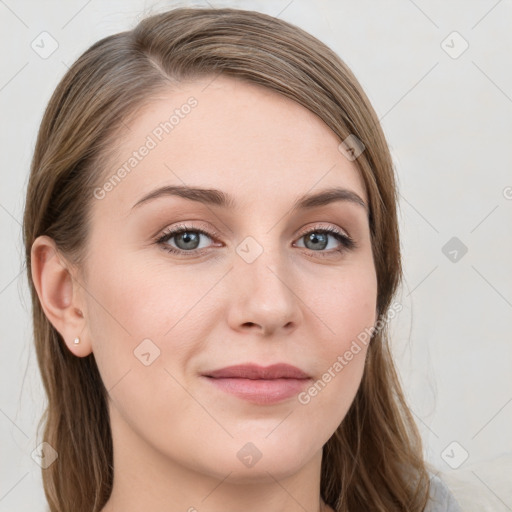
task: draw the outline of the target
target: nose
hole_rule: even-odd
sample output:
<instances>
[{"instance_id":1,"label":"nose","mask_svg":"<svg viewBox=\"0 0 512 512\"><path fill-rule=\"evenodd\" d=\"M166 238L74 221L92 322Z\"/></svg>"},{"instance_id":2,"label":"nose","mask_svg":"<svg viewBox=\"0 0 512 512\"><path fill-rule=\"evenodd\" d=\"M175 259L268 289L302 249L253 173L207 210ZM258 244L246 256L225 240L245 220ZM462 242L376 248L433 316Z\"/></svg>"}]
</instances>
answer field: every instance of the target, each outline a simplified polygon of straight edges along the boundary
<instances>
[{"instance_id":1,"label":"nose","mask_svg":"<svg viewBox=\"0 0 512 512\"><path fill-rule=\"evenodd\" d=\"M302 319L302 310L300 306L304 304L298 294L297 285L293 270L283 254L264 249L258 257L252 261L241 256L235 258L234 268L231 273L232 298L229 311L229 323L233 329L241 331L257 331L263 336L278 335L280 330L288 334L297 328Z\"/></svg>"}]
</instances>

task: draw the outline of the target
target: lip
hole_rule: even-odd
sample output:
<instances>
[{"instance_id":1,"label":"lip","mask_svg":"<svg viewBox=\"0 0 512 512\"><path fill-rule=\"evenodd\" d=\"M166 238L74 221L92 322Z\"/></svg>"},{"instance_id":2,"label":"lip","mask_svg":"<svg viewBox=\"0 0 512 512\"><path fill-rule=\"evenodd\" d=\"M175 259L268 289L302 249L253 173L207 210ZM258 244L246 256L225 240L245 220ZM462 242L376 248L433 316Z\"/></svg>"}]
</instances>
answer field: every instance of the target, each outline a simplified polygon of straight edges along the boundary
<instances>
[{"instance_id":1,"label":"lip","mask_svg":"<svg viewBox=\"0 0 512 512\"><path fill-rule=\"evenodd\" d=\"M294 366L284 363L279 363L268 366L262 366L250 363L248 364L236 365L230 366L216 370L210 371L203 375L215 378L233 378L256 379L267 379L265 380L286 378L293 379L307 379L311 377L298 368Z\"/></svg>"},{"instance_id":2,"label":"lip","mask_svg":"<svg viewBox=\"0 0 512 512\"><path fill-rule=\"evenodd\" d=\"M279 363L267 367L251 364L235 365L208 372L202 375L209 382L217 388L238 397L256 404L267 405L280 402L297 394L311 381L311 377L297 367L283 363Z\"/></svg>"}]
</instances>

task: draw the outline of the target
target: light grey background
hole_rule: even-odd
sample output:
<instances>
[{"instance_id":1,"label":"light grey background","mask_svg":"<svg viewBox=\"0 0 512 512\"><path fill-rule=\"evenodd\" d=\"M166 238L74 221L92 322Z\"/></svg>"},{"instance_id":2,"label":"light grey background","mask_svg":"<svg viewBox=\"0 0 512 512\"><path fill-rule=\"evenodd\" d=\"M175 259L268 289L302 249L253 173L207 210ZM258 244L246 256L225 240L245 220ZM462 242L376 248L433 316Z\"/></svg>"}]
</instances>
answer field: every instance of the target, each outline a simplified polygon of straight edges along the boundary
<instances>
[{"instance_id":1,"label":"light grey background","mask_svg":"<svg viewBox=\"0 0 512 512\"><path fill-rule=\"evenodd\" d=\"M209 2L214 7L230 6L262 11L300 26L331 46L354 71L379 115L394 156L401 194L400 217L406 283L398 298L404 308L392 323L393 347L404 387L423 437L427 459L435 465L466 511L512 511L512 346L511 342L512 312L512 66L511 1L359 1L224 1ZM0 0L0 33L2 49L0 72L1 137L0 224L2 241L0 280L1 369L0 408L0 511L45 511L40 468L30 456L37 444L36 428L45 401L31 340L30 303L22 254L21 221L30 160L43 110L64 71L90 44L107 35L133 27L144 12L157 12L176 5L209 5L205 2L166 2L77 0L58 2ZM58 42L57 50L44 59L30 45L42 47L43 30ZM442 250L452 237L457 237L456 245ZM52 41L46 38L44 47L48 50ZM461 243L468 249L462 256Z\"/></svg>"}]
</instances>

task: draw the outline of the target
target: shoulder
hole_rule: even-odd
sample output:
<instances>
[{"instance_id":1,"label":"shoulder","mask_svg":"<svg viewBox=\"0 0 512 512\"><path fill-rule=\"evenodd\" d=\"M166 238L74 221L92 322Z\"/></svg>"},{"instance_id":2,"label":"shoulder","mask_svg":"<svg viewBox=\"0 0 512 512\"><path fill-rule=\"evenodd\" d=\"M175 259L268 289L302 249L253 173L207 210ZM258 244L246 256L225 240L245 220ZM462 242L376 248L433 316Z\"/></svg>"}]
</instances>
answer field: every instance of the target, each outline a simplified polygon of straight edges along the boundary
<instances>
[{"instance_id":1,"label":"shoulder","mask_svg":"<svg viewBox=\"0 0 512 512\"><path fill-rule=\"evenodd\" d=\"M429 500L424 512L462 512L460 506L447 486L438 476L431 474L430 483L430 489Z\"/></svg>"}]
</instances>

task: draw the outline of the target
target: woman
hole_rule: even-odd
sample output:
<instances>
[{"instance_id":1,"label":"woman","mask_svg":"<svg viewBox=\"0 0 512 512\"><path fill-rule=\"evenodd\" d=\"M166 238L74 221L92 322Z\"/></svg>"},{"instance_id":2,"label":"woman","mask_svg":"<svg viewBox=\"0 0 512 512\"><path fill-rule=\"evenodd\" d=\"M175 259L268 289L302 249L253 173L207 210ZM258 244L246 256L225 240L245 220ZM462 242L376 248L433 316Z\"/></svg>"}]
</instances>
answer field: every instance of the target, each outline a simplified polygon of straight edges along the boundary
<instances>
[{"instance_id":1,"label":"woman","mask_svg":"<svg viewBox=\"0 0 512 512\"><path fill-rule=\"evenodd\" d=\"M260 13L233 9L180 8L142 20L133 30L110 36L94 44L73 65L55 90L41 123L28 186L23 225L38 361L48 398L44 440L55 455L42 474L50 511L299 511L392 511L459 510L440 479L431 476L423 459L420 437L402 394L387 344L386 323L402 306L392 300L401 278L395 183L389 149L374 111L353 74L332 50L296 26Z\"/></svg>"}]
</instances>

